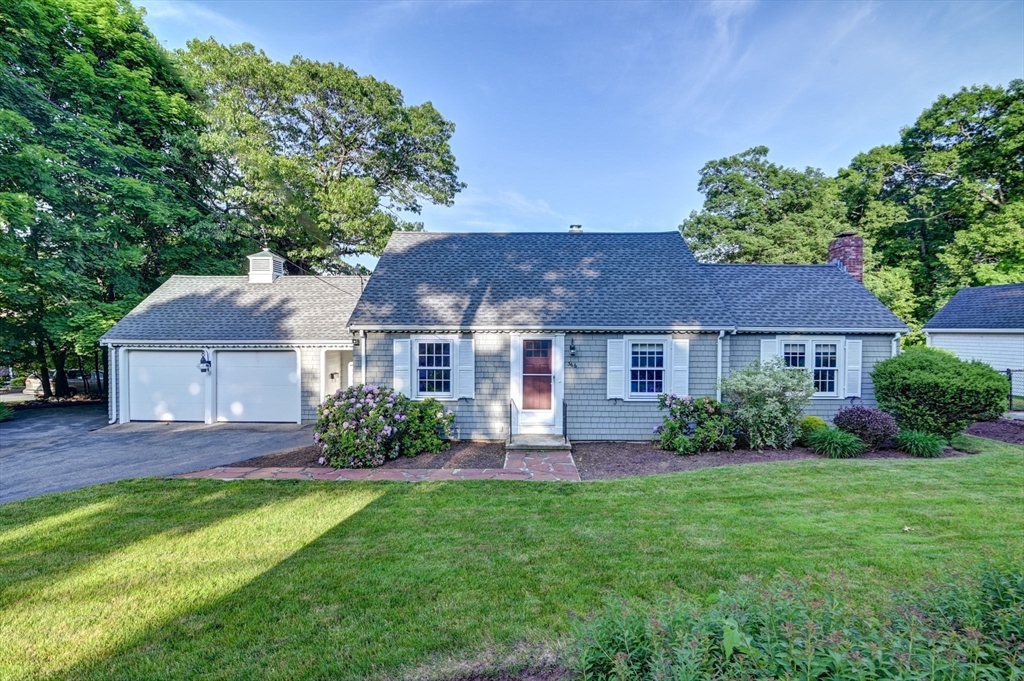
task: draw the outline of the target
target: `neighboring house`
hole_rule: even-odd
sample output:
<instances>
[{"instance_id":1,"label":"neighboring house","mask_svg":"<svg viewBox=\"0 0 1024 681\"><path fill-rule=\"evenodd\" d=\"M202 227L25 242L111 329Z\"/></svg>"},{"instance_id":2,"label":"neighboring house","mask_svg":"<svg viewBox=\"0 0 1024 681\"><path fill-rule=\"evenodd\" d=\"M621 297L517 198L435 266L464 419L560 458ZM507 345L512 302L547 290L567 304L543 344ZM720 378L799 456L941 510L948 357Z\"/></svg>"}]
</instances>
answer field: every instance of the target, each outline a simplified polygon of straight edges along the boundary
<instances>
[{"instance_id":1,"label":"neighboring house","mask_svg":"<svg viewBox=\"0 0 1024 681\"><path fill-rule=\"evenodd\" d=\"M353 356L359 381L390 386L416 399L435 396L456 413L456 435L462 438L501 439L521 434L562 434L576 440L647 440L661 420L656 397L661 393L716 397L719 379L755 360L782 357L789 365L808 371L818 389L807 411L830 419L844 403L875 404L871 374L875 363L897 353L899 337L909 329L861 285L863 241L850 234L840 235L830 249L831 265L701 265L678 233L589 234L573 228L567 233L455 234L400 232L393 235L350 318L349 327L361 342Z\"/></svg>"},{"instance_id":2,"label":"neighboring house","mask_svg":"<svg viewBox=\"0 0 1024 681\"><path fill-rule=\"evenodd\" d=\"M352 338L345 325L361 292L364 276L284 276L284 259L266 250L249 257L249 276L172 276L100 339L109 350L110 374L109 414L111 421L287 422L298 423L316 419L316 409L325 394L352 384Z\"/></svg>"},{"instance_id":3,"label":"neighboring house","mask_svg":"<svg viewBox=\"0 0 1024 681\"><path fill-rule=\"evenodd\" d=\"M923 328L928 345L948 350L965 360L980 360L1000 371L1015 369L1023 371L1014 374L1014 395L1024 395L1024 283L961 289Z\"/></svg>"}]
</instances>

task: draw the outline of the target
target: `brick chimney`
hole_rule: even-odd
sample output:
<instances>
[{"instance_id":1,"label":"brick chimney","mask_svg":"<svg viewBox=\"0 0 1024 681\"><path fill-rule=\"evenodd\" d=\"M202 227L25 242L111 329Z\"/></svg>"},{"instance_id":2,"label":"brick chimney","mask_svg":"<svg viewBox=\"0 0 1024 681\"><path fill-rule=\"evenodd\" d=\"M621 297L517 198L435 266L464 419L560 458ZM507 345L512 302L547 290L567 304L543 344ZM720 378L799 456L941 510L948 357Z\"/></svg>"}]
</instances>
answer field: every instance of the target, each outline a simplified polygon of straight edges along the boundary
<instances>
[{"instance_id":1,"label":"brick chimney","mask_svg":"<svg viewBox=\"0 0 1024 681\"><path fill-rule=\"evenodd\" d=\"M863 239L852 232L844 232L837 235L829 246L828 258L830 263L835 264L852 276L859 282L863 282Z\"/></svg>"}]
</instances>

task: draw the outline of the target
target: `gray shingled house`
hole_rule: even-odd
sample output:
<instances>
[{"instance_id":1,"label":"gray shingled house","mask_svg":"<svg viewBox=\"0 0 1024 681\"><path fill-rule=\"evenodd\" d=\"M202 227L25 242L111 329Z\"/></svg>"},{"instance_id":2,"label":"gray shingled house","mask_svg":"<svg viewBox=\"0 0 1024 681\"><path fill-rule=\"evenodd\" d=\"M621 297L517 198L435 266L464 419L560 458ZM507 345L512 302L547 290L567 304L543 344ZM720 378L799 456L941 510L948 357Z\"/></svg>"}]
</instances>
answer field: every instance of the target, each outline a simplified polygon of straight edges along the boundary
<instances>
[{"instance_id":1,"label":"gray shingled house","mask_svg":"<svg viewBox=\"0 0 1024 681\"><path fill-rule=\"evenodd\" d=\"M186 421L301 422L314 420L322 396L353 382L352 337L345 325L360 295L365 276L284 276L284 259L267 251L249 256L249 276L172 276L100 339L108 349L110 372L109 416L111 421Z\"/></svg>"},{"instance_id":2,"label":"gray shingled house","mask_svg":"<svg viewBox=\"0 0 1024 681\"><path fill-rule=\"evenodd\" d=\"M831 265L704 265L697 262L678 233L591 234L573 230L568 233L457 234L394 233L368 282L359 277L285 276L282 258L266 251L251 256L248 277L172 277L102 337L111 361L110 420L262 421L309 422L324 395L359 382L391 386L415 399L436 397L457 413L455 427L460 438L500 439L527 434L567 436L577 440L647 440L661 420L656 403L660 392L715 396L720 378L758 358L782 357L792 367L809 371L818 389L809 411L827 418L851 400L874 405L871 371L877 361L892 356L906 327L859 283L861 240L845 234L835 241Z\"/></svg>"},{"instance_id":3,"label":"gray shingled house","mask_svg":"<svg viewBox=\"0 0 1024 681\"><path fill-rule=\"evenodd\" d=\"M845 403L875 404L871 376L875 363L894 354L906 326L861 285L862 240L846 233L833 242L830 265L706 265L697 262L678 232L602 234L573 229L568 233L461 234L394 233L348 322L357 344L353 358L357 381L390 386L416 399L434 396L455 411L458 438L503 439L527 434L566 435L573 440L644 440L661 421L656 398L661 393L716 396L719 379L754 360L782 357L789 366L809 371L818 390L808 411L829 419Z\"/></svg>"},{"instance_id":4,"label":"gray shingled house","mask_svg":"<svg viewBox=\"0 0 1024 681\"><path fill-rule=\"evenodd\" d=\"M965 360L980 360L1000 371L1010 369L1023 370L1013 374L1013 395L1024 395L1024 283L962 288L924 327L928 345L948 350Z\"/></svg>"}]
</instances>

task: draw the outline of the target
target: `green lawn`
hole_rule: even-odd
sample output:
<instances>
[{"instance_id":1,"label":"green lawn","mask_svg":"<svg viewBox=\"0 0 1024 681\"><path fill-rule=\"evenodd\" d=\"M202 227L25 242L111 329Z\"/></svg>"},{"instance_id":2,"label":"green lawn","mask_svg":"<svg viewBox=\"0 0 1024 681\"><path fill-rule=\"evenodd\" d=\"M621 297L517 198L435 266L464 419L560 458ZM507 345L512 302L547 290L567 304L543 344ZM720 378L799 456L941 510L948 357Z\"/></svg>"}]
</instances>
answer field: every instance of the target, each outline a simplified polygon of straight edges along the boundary
<instances>
[{"instance_id":1,"label":"green lawn","mask_svg":"<svg viewBox=\"0 0 1024 681\"><path fill-rule=\"evenodd\" d=\"M606 593L648 597L681 589L701 593L729 587L742 574L770 575L781 568L800 575L845 571L866 603L880 590L912 583L929 571L974 563L987 552L1024 558L1024 448L971 438L982 454L957 459L813 461L725 467L667 476L584 483L470 482L420 484L268 481L139 480L105 485L0 506L0 678L356 678L399 671L435 660L556 640L567 632L567 613L594 611Z\"/></svg>"}]
</instances>

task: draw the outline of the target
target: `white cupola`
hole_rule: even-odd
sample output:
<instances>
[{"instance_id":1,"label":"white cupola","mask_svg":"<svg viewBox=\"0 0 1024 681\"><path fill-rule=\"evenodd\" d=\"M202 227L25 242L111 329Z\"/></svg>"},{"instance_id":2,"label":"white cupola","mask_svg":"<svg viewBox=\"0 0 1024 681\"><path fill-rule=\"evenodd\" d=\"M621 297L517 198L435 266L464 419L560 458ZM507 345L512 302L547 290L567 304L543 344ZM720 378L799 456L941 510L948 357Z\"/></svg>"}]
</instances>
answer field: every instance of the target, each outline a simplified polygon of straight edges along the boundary
<instances>
[{"instance_id":1,"label":"white cupola","mask_svg":"<svg viewBox=\"0 0 1024 681\"><path fill-rule=\"evenodd\" d=\"M284 264L286 259L264 248L261 252L247 256L249 260L249 283L271 283L277 278L285 274Z\"/></svg>"}]
</instances>

